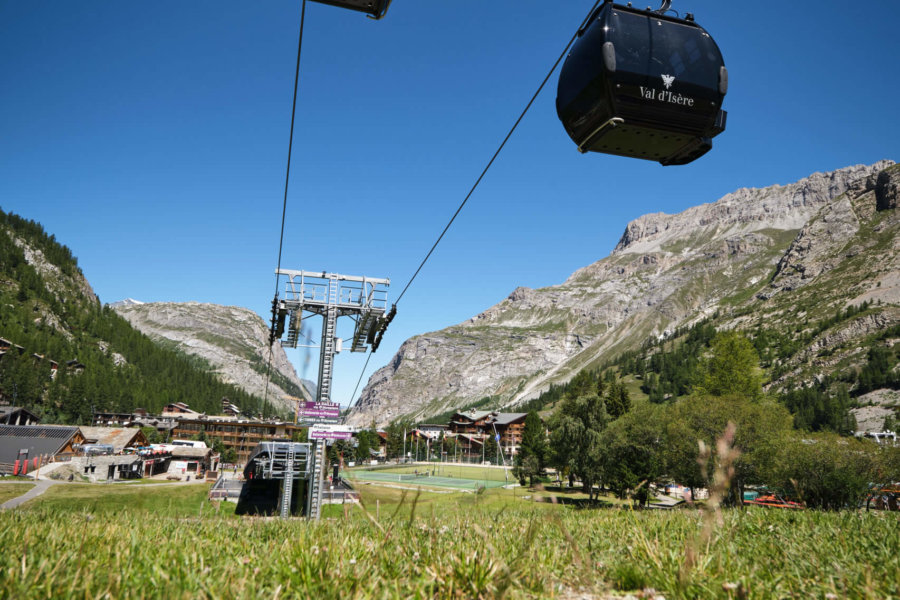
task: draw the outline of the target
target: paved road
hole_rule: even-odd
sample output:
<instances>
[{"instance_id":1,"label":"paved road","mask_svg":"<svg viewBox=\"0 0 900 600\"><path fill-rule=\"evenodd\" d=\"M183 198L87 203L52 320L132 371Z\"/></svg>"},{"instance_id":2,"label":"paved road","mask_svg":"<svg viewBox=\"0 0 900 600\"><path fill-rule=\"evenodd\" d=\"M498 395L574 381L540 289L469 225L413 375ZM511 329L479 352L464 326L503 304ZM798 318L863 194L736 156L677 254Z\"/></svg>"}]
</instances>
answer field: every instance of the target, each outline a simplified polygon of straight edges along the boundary
<instances>
[{"instance_id":1,"label":"paved road","mask_svg":"<svg viewBox=\"0 0 900 600\"><path fill-rule=\"evenodd\" d=\"M0 505L0 510L5 509L11 509L15 508L21 504L30 500L44 493L44 492L57 482L41 480L36 482L32 488L22 495L12 499Z\"/></svg>"}]
</instances>

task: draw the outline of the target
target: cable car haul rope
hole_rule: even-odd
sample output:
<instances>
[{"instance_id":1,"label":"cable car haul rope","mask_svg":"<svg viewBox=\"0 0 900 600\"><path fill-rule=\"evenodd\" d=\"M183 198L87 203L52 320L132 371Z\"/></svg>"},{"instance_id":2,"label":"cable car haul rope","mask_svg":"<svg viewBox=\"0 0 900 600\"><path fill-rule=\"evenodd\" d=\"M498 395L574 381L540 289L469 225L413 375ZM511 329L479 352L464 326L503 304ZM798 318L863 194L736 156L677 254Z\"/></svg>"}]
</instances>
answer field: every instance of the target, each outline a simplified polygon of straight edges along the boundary
<instances>
[{"instance_id":1,"label":"cable car haul rope","mask_svg":"<svg viewBox=\"0 0 900 600\"><path fill-rule=\"evenodd\" d=\"M484 177L564 57L558 83L556 103L557 115L580 152L596 152L656 161L665 166L687 164L706 154L712 147L712 138L725 131L727 113L721 108L728 89L728 74L721 52L711 35L697 23L689 12L683 17L669 15L672 0L663 0L659 10L639 9L609 0L596 0L587 16L522 112L398 297L389 314L370 330L366 340L373 353L377 349L388 325L396 313L396 307ZM392 0L311 0L320 3L362 12L375 19L384 18ZM270 331L270 346L283 335L285 315L278 308L278 275ZM290 161L289 147L284 205L286 209ZM296 102L300 49L298 53L294 106ZM282 215L282 243L284 227L284 209ZM292 113L291 146L294 125ZM281 260L281 244L279 250L279 271ZM301 10L301 43L303 14Z\"/></svg>"}]
</instances>

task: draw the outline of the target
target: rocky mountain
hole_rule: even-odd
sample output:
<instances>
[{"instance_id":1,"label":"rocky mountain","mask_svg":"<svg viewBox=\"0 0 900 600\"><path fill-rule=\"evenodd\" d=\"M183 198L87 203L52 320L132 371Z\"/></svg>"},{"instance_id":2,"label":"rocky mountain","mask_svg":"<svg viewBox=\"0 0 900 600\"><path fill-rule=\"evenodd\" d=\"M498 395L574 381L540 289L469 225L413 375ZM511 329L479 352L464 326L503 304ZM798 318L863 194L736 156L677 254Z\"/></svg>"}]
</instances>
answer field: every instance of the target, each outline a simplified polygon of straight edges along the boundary
<instances>
[{"instance_id":1,"label":"rocky mountain","mask_svg":"<svg viewBox=\"0 0 900 600\"><path fill-rule=\"evenodd\" d=\"M864 360L866 352L858 342L877 330L900 322L900 253L898 247L900 168L888 160L869 166L858 165L828 173L817 173L790 185L738 190L714 202L697 206L675 215L660 213L645 215L628 224L615 250L607 257L574 273L562 284L540 289L517 288L502 302L461 324L406 340L392 360L371 377L350 420L356 424L388 422L402 415L423 418L491 396L493 407L513 406L537 395L552 383L565 382L584 367L595 366L652 338L659 338L678 327L712 317L717 328L749 327L760 324L791 329L859 302L872 302L876 308L849 323L819 333L773 377L770 386L807 381Z\"/></svg>"},{"instance_id":2,"label":"rocky mountain","mask_svg":"<svg viewBox=\"0 0 900 600\"><path fill-rule=\"evenodd\" d=\"M253 311L243 308L193 302L181 303L156 302L144 303L132 300L110 304L112 308L134 327L158 343L205 361L222 381L236 386L255 396L262 397L266 394L266 371L269 348L268 340L269 330L267 324ZM301 381L279 343L272 346L272 366L268 388L268 398L280 411L291 412L294 407L290 396L311 399L307 384Z\"/></svg>"}]
</instances>

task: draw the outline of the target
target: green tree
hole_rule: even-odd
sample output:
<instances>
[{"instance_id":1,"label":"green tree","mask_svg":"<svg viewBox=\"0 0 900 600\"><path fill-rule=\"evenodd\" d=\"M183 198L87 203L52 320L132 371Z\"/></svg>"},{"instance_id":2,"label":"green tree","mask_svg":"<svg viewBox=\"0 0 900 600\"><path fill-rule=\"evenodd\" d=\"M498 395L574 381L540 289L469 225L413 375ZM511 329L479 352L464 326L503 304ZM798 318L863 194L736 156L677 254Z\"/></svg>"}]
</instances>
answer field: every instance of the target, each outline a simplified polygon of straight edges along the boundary
<instances>
[{"instance_id":1,"label":"green tree","mask_svg":"<svg viewBox=\"0 0 900 600\"><path fill-rule=\"evenodd\" d=\"M500 454L500 448L493 432L491 432L484 438L484 461L493 464L498 464L502 461Z\"/></svg>"},{"instance_id":2,"label":"green tree","mask_svg":"<svg viewBox=\"0 0 900 600\"><path fill-rule=\"evenodd\" d=\"M629 393L624 383L620 378L611 382L607 388L605 398L605 405L611 419L615 420L628 412L631 408L631 401Z\"/></svg>"},{"instance_id":3,"label":"green tree","mask_svg":"<svg viewBox=\"0 0 900 600\"><path fill-rule=\"evenodd\" d=\"M404 441L404 432L408 435L411 431L411 425L409 421L403 420L397 420L390 423L386 429L387 439L387 458L399 458L403 455ZM408 451L408 442L406 445Z\"/></svg>"},{"instance_id":4,"label":"green tree","mask_svg":"<svg viewBox=\"0 0 900 600\"><path fill-rule=\"evenodd\" d=\"M566 398L551 419L551 438L550 446L553 465L562 470L567 470L570 475L570 484L576 476L582 482L583 490L593 498L593 485L599 481L601 466L601 457L600 434L605 428L609 420L603 401L596 393L576 398Z\"/></svg>"},{"instance_id":5,"label":"green tree","mask_svg":"<svg viewBox=\"0 0 900 600\"><path fill-rule=\"evenodd\" d=\"M442 432L442 446L444 454L444 458L448 461L452 461L456 458L458 461L459 444L456 435L444 435Z\"/></svg>"},{"instance_id":6,"label":"green tree","mask_svg":"<svg viewBox=\"0 0 900 600\"><path fill-rule=\"evenodd\" d=\"M707 472L703 473L694 470L699 451L698 440L714 449L716 441L725 431L729 423L734 423L736 427L734 446L741 454L734 464L735 474L731 482L731 491L727 503L740 505L745 485L764 484L769 481L786 442L792 434L792 418L786 408L779 403L769 400L753 401L743 396L691 396L667 408L668 458L667 471L685 478L678 483L692 486L702 481L708 482L716 465L714 460L710 461Z\"/></svg>"},{"instance_id":7,"label":"green tree","mask_svg":"<svg viewBox=\"0 0 900 600\"><path fill-rule=\"evenodd\" d=\"M149 426L141 427L141 429L150 444L157 444L162 443L163 439L159 432L155 427Z\"/></svg>"},{"instance_id":8,"label":"green tree","mask_svg":"<svg viewBox=\"0 0 900 600\"><path fill-rule=\"evenodd\" d=\"M534 485L536 479L543 476L547 454L547 446L546 431L538 413L530 410L526 416L522 439L515 457L514 474L519 480L521 484L525 486L526 478L530 481L530 485Z\"/></svg>"},{"instance_id":9,"label":"green tree","mask_svg":"<svg viewBox=\"0 0 900 600\"><path fill-rule=\"evenodd\" d=\"M646 505L650 497L649 486L661 478L664 471L664 428L660 415L664 409L648 404L615 420L600 434L601 460L601 467L604 484L620 497L624 497L629 493L633 493L635 499Z\"/></svg>"},{"instance_id":10,"label":"green tree","mask_svg":"<svg viewBox=\"0 0 900 600\"><path fill-rule=\"evenodd\" d=\"M762 376L759 366L759 358L751 342L739 332L731 331L717 334L711 344L711 355L702 360L699 366L697 380L694 390L698 396L740 396L755 400L761 399L763 395L762 384Z\"/></svg>"},{"instance_id":11,"label":"green tree","mask_svg":"<svg viewBox=\"0 0 900 600\"><path fill-rule=\"evenodd\" d=\"M369 461L371 458L371 450L373 446L377 446L377 431L367 429L363 429L358 432L356 436L357 440L357 445L355 451L355 457L357 462L361 463Z\"/></svg>"},{"instance_id":12,"label":"green tree","mask_svg":"<svg viewBox=\"0 0 900 600\"><path fill-rule=\"evenodd\" d=\"M831 433L795 435L784 448L774 482L775 486L796 495L810 507L829 510L854 509L863 503L872 482L877 480L879 471L879 449L873 442L844 437Z\"/></svg>"}]
</instances>

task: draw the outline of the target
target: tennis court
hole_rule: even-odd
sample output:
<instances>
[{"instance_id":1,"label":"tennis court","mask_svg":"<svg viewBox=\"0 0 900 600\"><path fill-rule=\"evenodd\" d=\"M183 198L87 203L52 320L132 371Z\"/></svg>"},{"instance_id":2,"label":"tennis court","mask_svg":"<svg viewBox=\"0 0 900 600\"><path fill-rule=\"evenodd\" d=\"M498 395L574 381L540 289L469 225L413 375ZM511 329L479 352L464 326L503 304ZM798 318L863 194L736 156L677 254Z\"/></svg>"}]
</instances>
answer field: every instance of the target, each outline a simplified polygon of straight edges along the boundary
<instances>
[{"instance_id":1,"label":"tennis court","mask_svg":"<svg viewBox=\"0 0 900 600\"><path fill-rule=\"evenodd\" d=\"M472 479L434 475L429 472L412 473L406 472L402 473L379 470L356 470L341 474L351 480L392 483L398 483L434 487L438 487L454 489L472 489L501 487L505 485L505 481L479 479Z\"/></svg>"}]
</instances>

